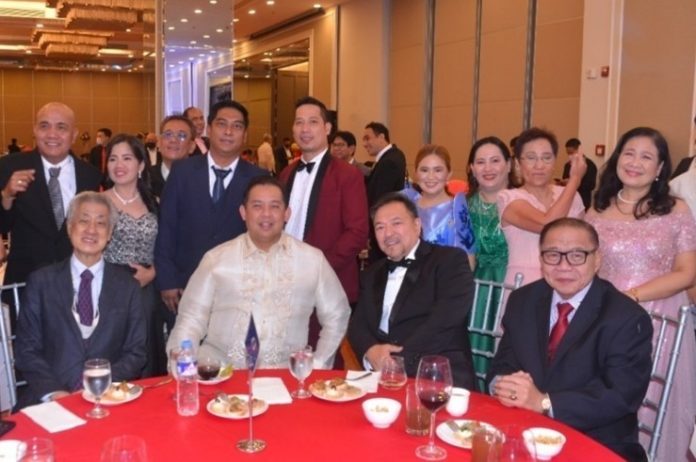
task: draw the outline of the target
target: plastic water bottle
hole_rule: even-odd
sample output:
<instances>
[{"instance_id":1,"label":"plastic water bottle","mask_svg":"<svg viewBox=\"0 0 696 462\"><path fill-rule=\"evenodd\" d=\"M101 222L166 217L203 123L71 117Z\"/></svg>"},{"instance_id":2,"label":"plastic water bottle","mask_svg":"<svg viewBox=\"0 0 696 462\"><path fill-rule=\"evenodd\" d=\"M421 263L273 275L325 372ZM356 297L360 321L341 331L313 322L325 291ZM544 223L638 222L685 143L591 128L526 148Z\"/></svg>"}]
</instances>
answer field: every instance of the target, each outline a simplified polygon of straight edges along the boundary
<instances>
[{"instance_id":1,"label":"plastic water bottle","mask_svg":"<svg viewBox=\"0 0 696 462\"><path fill-rule=\"evenodd\" d=\"M200 405L199 400L197 369L197 364L191 340L183 340L181 344L181 350L177 359L177 411L180 416L192 416L198 414Z\"/></svg>"}]
</instances>

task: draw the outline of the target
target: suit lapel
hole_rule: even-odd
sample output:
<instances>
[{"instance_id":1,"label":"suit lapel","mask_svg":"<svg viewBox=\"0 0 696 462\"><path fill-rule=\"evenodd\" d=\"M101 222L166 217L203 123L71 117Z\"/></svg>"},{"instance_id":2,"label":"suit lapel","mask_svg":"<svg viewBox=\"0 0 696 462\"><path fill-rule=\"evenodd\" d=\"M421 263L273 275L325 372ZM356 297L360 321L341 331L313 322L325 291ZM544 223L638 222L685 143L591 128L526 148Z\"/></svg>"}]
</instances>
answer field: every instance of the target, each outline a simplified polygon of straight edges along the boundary
<instances>
[{"instance_id":1,"label":"suit lapel","mask_svg":"<svg viewBox=\"0 0 696 462\"><path fill-rule=\"evenodd\" d=\"M388 272L385 259L375 263L375 274L373 286L373 292L374 306L377 308L371 312L375 316L374 323L375 326L379 327L379 326L383 311L384 295L388 276Z\"/></svg>"},{"instance_id":2,"label":"suit lapel","mask_svg":"<svg viewBox=\"0 0 696 462\"><path fill-rule=\"evenodd\" d=\"M70 258L63 261L57 273L58 279L55 285L55 305L60 311L60 316L64 317L66 323L69 327L81 351L84 351L85 347L80 329L74 316L72 310L75 299L75 295L73 286L70 262Z\"/></svg>"},{"instance_id":3,"label":"suit lapel","mask_svg":"<svg viewBox=\"0 0 696 462\"><path fill-rule=\"evenodd\" d=\"M320 193L326 173L332 159L331 155L327 151L324 156L321 162L317 167L318 169L312 188L309 199L307 210L304 233L303 235L307 236L313 222L313 220L316 214Z\"/></svg>"},{"instance_id":4,"label":"suit lapel","mask_svg":"<svg viewBox=\"0 0 696 462\"><path fill-rule=\"evenodd\" d=\"M577 309L575 314L559 344L555 357L549 368L552 369L557 362L561 361L563 357L593 324L599 315L601 307L601 290L598 282L595 278L590 289Z\"/></svg>"},{"instance_id":5,"label":"suit lapel","mask_svg":"<svg viewBox=\"0 0 696 462\"><path fill-rule=\"evenodd\" d=\"M43 164L40 153L37 151L32 167L35 171L35 179L32 185L34 188L36 202L42 210L41 218L44 222L43 230L56 229L55 219L53 214L53 210L51 202L44 170ZM67 210L67 206L65 206L65 210Z\"/></svg>"},{"instance_id":6,"label":"suit lapel","mask_svg":"<svg viewBox=\"0 0 696 462\"><path fill-rule=\"evenodd\" d=\"M421 239L415 254L415 260L407 269L402 283L391 310L389 320L390 324L395 320L400 310L409 296L411 292L416 286L424 264L424 261L432 250L431 245Z\"/></svg>"},{"instance_id":7,"label":"suit lapel","mask_svg":"<svg viewBox=\"0 0 696 462\"><path fill-rule=\"evenodd\" d=\"M298 160L291 163L288 168L290 169L286 185L287 195L289 198L291 194L294 181L296 175L297 167L299 164L299 160Z\"/></svg>"},{"instance_id":8,"label":"suit lapel","mask_svg":"<svg viewBox=\"0 0 696 462\"><path fill-rule=\"evenodd\" d=\"M225 203L237 197L241 198L244 192L243 188L246 187L247 182L242 180L249 175L249 165L247 162L240 158L236 167L229 185L225 190L223 200L219 203Z\"/></svg>"},{"instance_id":9,"label":"suit lapel","mask_svg":"<svg viewBox=\"0 0 696 462\"><path fill-rule=\"evenodd\" d=\"M540 361L540 370L547 371L548 366L547 357L548 346L550 331L549 327L552 297L553 293L553 289L545 283L542 296L541 296L536 309L534 311L537 315L535 322L537 331L535 337L530 338L537 338L538 342L537 346L539 352L538 357Z\"/></svg>"}]
</instances>

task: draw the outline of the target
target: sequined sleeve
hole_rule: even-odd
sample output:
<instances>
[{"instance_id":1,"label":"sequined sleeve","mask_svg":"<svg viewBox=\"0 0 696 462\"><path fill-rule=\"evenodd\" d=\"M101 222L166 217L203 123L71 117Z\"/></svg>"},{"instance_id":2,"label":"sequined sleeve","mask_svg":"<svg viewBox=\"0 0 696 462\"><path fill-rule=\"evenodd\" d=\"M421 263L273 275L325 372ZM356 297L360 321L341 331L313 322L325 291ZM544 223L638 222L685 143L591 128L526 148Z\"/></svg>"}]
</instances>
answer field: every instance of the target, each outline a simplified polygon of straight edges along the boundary
<instances>
[{"instance_id":1,"label":"sequined sleeve","mask_svg":"<svg viewBox=\"0 0 696 462\"><path fill-rule=\"evenodd\" d=\"M696 223L693 216L687 212L679 212L674 214L677 221L677 226L679 230L677 238L677 249L678 253L688 252L696 250Z\"/></svg>"}]
</instances>

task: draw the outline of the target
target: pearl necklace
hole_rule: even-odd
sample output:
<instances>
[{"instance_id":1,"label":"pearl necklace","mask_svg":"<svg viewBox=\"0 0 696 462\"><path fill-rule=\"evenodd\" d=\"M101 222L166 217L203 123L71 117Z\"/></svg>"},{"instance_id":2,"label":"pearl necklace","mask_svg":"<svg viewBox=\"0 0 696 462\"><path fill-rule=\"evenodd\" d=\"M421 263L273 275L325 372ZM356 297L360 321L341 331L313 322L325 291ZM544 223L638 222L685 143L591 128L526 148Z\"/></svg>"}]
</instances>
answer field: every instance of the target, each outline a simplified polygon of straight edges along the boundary
<instances>
[{"instance_id":1,"label":"pearl necklace","mask_svg":"<svg viewBox=\"0 0 696 462\"><path fill-rule=\"evenodd\" d=\"M118 200L125 206L130 204L136 201L140 196L138 192L136 191L135 195L131 198L129 199L125 199L121 196L119 195L115 189L116 188L112 188L111 190Z\"/></svg>"},{"instance_id":2,"label":"pearl necklace","mask_svg":"<svg viewBox=\"0 0 696 462\"><path fill-rule=\"evenodd\" d=\"M625 203L628 204L634 205L638 203L640 201L638 200L634 201L625 199L622 194L623 189L622 189L618 191L617 196L620 201Z\"/></svg>"}]
</instances>

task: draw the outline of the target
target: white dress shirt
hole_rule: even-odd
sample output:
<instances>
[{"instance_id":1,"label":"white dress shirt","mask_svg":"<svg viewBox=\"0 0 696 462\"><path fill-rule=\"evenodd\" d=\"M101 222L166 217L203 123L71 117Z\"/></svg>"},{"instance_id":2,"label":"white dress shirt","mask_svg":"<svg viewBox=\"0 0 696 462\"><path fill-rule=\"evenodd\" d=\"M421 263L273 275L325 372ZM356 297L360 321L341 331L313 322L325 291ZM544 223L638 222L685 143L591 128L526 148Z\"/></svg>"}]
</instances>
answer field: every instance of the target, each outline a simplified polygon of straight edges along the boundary
<instances>
[{"instance_id":1,"label":"white dress shirt","mask_svg":"<svg viewBox=\"0 0 696 462\"><path fill-rule=\"evenodd\" d=\"M549 325L549 333L551 332L559 317L558 303L568 303L572 305L573 309L568 316L568 323L570 324L576 313L578 308L584 299L592 284L591 282L569 299L563 299L554 289L552 298Z\"/></svg>"},{"instance_id":2,"label":"white dress shirt","mask_svg":"<svg viewBox=\"0 0 696 462\"><path fill-rule=\"evenodd\" d=\"M67 214L69 204L76 194L76 178L74 161L72 156L69 154L66 158L57 164L53 164L49 162L42 156L41 158L47 185L50 180L49 168L60 167L61 169L58 178L60 186L64 212Z\"/></svg>"},{"instance_id":3,"label":"white dress shirt","mask_svg":"<svg viewBox=\"0 0 696 462\"><path fill-rule=\"evenodd\" d=\"M73 299L72 312L78 326L82 334L83 339L89 338L98 324L99 320L99 311L98 304L103 282L104 268L104 262L103 258L90 267L86 266L73 255L70 260L71 273L73 290ZM92 301L93 311L93 320L90 326L81 325L79 314L76 309L77 303L77 298L81 281L81 273L87 269L92 273L93 277L91 284Z\"/></svg>"},{"instance_id":4,"label":"white dress shirt","mask_svg":"<svg viewBox=\"0 0 696 462\"><path fill-rule=\"evenodd\" d=\"M326 149L309 162L315 163L310 174L305 168L301 171L296 171L293 182L289 203L291 211L291 215L285 227L285 231L292 236L299 240L303 240L305 230L309 201L312 190L320 164L329 149ZM300 162L306 162L303 158Z\"/></svg>"},{"instance_id":5,"label":"white dress shirt","mask_svg":"<svg viewBox=\"0 0 696 462\"><path fill-rule=\"evenodd\" d=\"M408 268L399 266L394 269L388 276L388 279L385 288L382 310L382 314L379 326L380 330L388 334L389 332L389 319L393 306L402 284ZM416 244L407 255L405 258L415 260L415 253L420 243L419 239Z\"/></svg>"}]
</instances>

